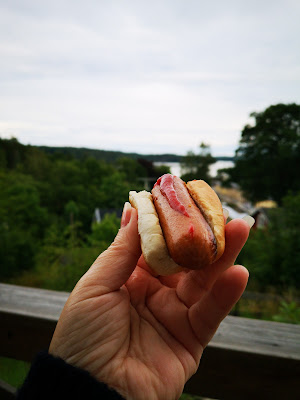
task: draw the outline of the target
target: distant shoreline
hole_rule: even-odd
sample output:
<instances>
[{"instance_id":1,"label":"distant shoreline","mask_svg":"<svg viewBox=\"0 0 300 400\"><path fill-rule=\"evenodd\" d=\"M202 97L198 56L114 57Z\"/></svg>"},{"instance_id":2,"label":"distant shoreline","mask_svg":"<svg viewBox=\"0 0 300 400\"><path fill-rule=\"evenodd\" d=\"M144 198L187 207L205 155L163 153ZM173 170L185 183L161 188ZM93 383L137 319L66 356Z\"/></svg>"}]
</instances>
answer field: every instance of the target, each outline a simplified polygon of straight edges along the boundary
<instances>
[{"instance_id":1,"label":"distant shoreline","mask_svg":"<svg viewBox=\"0 0 300 400\"><path fill-rule=\"evenodd\" d=\"M216 160L216 162L210 165L209 170L211 177L216 177L219 169L230 168L234 166L234 162L226 159L227 160ZM179 162L154 162L154 165L166 165L170 167L170 172L175 175L180 176L182 175L180 164Z\"/></svg>"},{"instance_id":2,"label":"distant shoreline","mask_svg":"<svg viewBox=\"0 0 300 400\"><path fill-rule=\"evenodd\" d=\"M52 154L58 153L66 155L70 155L78 159L89 157L99 159L110 162L116 161L118 159L124 157L135 159L145 159L152 162L180 162L184 156L173 154L151 154L129 153L118 151L102 150L86 148L66 147L37 146L32 147L37 147L47 153ZM218 161L234 161L234 156L217 156L219 157L213 157Z\"/></svg>"}]
</instances>

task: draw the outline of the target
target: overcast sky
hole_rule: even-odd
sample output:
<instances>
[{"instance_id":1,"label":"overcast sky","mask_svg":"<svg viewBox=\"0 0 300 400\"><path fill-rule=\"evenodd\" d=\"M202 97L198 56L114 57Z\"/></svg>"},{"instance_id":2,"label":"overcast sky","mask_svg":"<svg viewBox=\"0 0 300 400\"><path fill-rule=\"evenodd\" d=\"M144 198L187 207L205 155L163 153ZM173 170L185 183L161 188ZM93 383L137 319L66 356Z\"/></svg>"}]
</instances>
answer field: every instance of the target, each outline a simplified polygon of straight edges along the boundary
<instances>
[{"instance_id":1,"label":"overcast sky","mask_svg":"<svg viewBox=\"0 0 300 400\"><path fill-rule=\"evenodd\" d=\"M208 1L194 0L106 0L0 0L0 137L16 136L23 144L85 147L147 153L171 153L184 154L189 150L195 150L202 141L210 144L214 155L233 155L238 143L243 126L250 121L249 114L254 111L261 111L272 104L300 102L300 0L212 0Z\"/></svg>"}]
</instances>

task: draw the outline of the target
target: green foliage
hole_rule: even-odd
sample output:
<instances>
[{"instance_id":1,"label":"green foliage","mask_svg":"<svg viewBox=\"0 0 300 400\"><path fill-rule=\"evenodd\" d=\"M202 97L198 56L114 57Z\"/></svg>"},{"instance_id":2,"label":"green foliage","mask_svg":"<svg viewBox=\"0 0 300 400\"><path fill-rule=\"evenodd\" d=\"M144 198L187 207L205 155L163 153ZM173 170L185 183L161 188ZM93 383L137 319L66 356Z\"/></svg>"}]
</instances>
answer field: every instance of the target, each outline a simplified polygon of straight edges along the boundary
<instances>
[{"instance_id":1,"label":"green foliage","mask_svg":"<svg viewBox=\"0 0 300 400\"><path fill-rule=\"evenodd\" d=\"M33 269L24 272L18 276L15 277L13 281L16 284L25 286L45 288L46 289L66 291L71 291L79 280L92 264L99 254L107 248L106 244L103 243L97 247L79 247L73 248L43 247L36 256L36 264Z\"/></svg>"},{"instance_id":2,"label":"green foliage","mask_svg":"<svg viewBox=\"0 0 300 400\"><path fill-rule=\"evenodd\" d=\"M203 398L198 396L189 394L183 393L180 398L180 400L202 400Z\"/></svg>"},{"instance_id":3,"label":"green foliage","mask_svg":"<svg viewBox=\"0 0 300 400\"><path fill-rule=\"evenodd\" d=\"M110 214L106 214L100 223L93 223L92 227L92 231L90 235L88 235L88 242L93 246L97 246L102 243L107 243L108 246L114 239L119 229L120 225L120 220L115 213Z\"/></svg>"},{"instance_id":4,"label":"green foliage","mask_svg":"<svg viewBox=\"0 0 300 400\"><path fill-rule=\"evenodd\" d=\"M158 168L154 166L153 162L148 160L144 158L139 158L138 161L140 165L144 168L145 172L146 172L144 176L156 179L160 177L160 172Z\"/></svg>"},{"instance_id":5,"label":"green foliage","mask_svg":"<svg viewBox=\"0 0 300 400\"><path fill-rule=\"evenodd\" d=\"M34 257L36 250L40 245L44 230L47 224L49 216L47 210L41 206L39 193L34 181L31 177L11 171L6 173L0 171L0 183L1 187L0 194L0 263L1 267L0 272L0 277L5 278L12 277L21 270L31 268L34 264Z\"/></svg>"},{"instance_id":6,"label":"green foliage","mask_svg":"<svg viewBox=\"0 0 300 400\"><path fill-rule=\"evenodd\" d=\"M43 227L47 222L47 210L41 206L40 195L34 180L28 176L13 172L4 173L0 171L0 182L1 186L0 197L0 212L1 222L8 230L13 229L17 226L22 229L35 235L39 235Z\"/></svg>"},{"instance_id":7,"label":"green foliage","mask_svg":"<svg viewBox=\"0 0 300 400\"><path fill-rule=\"evenodd\" d=\"M7 164L6 153L3 148L0 147L0 169L6 169Z\"/></svg>"},{"instance_id":8,"label":"green foliage","mask_svg":"<svg viewBox=\"0 0 300 400\"><path fill-rule=\"evenodd\" d=\"M171 173L170 167L166 165L158 165L160 166L155 166L156 176L160 176L159 177L165 174L167 174Z\"/></svg>"},{"instance_id":9,"label":"green foliage","mask_svg":"<svg viewBox=\"0 0 300 400\"><path fill-rule=\"evenodd\" d=\"M236 152L236 161L235 166L230 172L231 180L237 182L250 200L257 201L271 198L280 204L283 197L290 191L297 192L300 188L300 183L297 166L300 166L300 105L294 104L278 104L269 107L263 112L251 114L255 121L253 125L246 125L243 129L239 147Z\"/></svg>"},{"instance_id":10,"label":"green foliage","mask_svg":"<svg viewBox=\"0 0 300 400\"><path fill-rule=\"evenodd\" d=\"M47 155L35 147L27 147L25 152L24 159L23 163L18 165L18 169L24 173L28 175L33 176L36 180L41 181L47 181L51 179L51 162L47 156Z\"/></svg>"},{"instance_id":11,"label":"green foliage","mask_svg":"<svg viewBox=\"0 0 300 400\"><path fill-rule=\"evenodd\" d=\"M273 320L279 322L291 323L296 324L300 324L300 308L296 301L289 302L289 303L285 301L282 301L280 306L279 313L273 316Z\"/></svg>"},{"instance_id":12,"label":"green foliage","mask_svg":"<svg viewBox=\"0 0 300 400\"><path fill-rule=\"evenodd\" d=\"M163 161L168 162L180 162L182 156L174 154L153 154L143 155L136 153L126 153L118 151L112 151L92 149L83 148L63 147L54 147L40 146L39 149L57 159L71 160L70 159L84 160L88 158L97 160L101 160L107 163L116 163L119 159L124 158L129 158L133 160L137 160L142 158L150 162L159 162Z\"/></svg>"},{"instance_id":13,"label":"green foliage","mask_svg":"<svg viewBox=\"0 0 300 400\"><path fill-rule=\"evenodd\" d=\"M195 154L193 151L188 152L186 156L184 156L181 162L181 168L183 172L181 178L185 181L196 179L200 179L204 180L208 183L212 182L209 173L209 169L210 165L214 163L215 161L210 152L210 148L206 143L201 143L200 148L199 154Z\"/></svg>"},{"instance_id":14,"label":"green foliage","mask_svg":"<svg viewBox=\"0 0 300 400\"><path fill-rule=\"evenodd\" d=\"M24 381L29 371L30 367L30 363L28 362L19 361L12 359L4 357L0 357L0 376L2 380L3 380L12 386L16 388L20 387Z\"/></svg>"},{"instance_id":15,"label":"green foliage","mask_svg":"<svg viewBox=\"0 0 300 400\"><path fill-rule=\"evenodd\" d=\"M25 147L19 143L16 138L8 139L1 139L0 137L0 143L1 157L0 155L1 162L1 166L5 169L15 169L18 165L19 163L24 161L27 152L27 148L23 148Z\"/></svg>"},{"instance_id":16,"label":"green foliage","mask_svg":"<svg viewBox=\"0 0 300 400\"><path fill-rule=\"evenodd\" d=\"M139 178L144 177L148 174L147 173L146 169L136 160L125 157L123 157L118 160L116 164L119 171L124 174L126 181L131 182L137 182Z\"/></svg>"},{"instance_id":17,"label":"green foliage","mask_svg":"<svg viewBox=\"0 0 300 400\"><path fill-rule=\"evenodd\" d=\"M0 140L0 279L21 284L64 290L70 290L98 255L110 245L120 227L120 220L114 215L106 215L100 224L92 224L93 215L96 208L122 209L124 202L128 200L128 192L132 189L140 189L139 177L157 177L169 171L166 167L155 167L150 161L120 159L114 164L86 156L79 159L74 158L69 154L49 154L30 146L23 146L15 140ZM287 195L281 202L281 207L270 214L270 224L267 230L256 230L251 233L250 238L239 259L250 271L250 286L263 290L270 286L278 288L296 287L300 279L300 243L299 239L300 215L300 194ZM200 153L192 157L190 164L200 176L192 175L192 179L197 178L210 179L204 176L210 164L211 158L208 146L202 144ZM205 162L201 165L193 162L204 158Z\"/></svg>"},{"instance_id":18,"label":"green foliage","mask_svg":"<svg viewBox=\"0 0 300 400\"><path fill-rule=\"evenodd\" d=\"M120 153L114 164L96 158L93 151L60 151L46 152L40 148L22 145L15 139L0 139L0 264L1 262L0 279L22 284L70 291L76 282L102 250L107 248L114 238L120 226L120 222L116 215L106 215L101 224L91 225L95 208L121 210L128 199L128 192L132 189L143 189L142 177L158 177L162 174L169 171L168 167L154 167L153 163L144 159L127 158Z\"/></svg>"},{"instance_id":19,"label":"green foliage","mask_svg":"<svg viewBox=\"0 0 300 400\"><path fill-rule=\"evenodd\" d=\"M97 186L101 184L103 177L108 176L114 173L116 169L112 164L107 163L102 160L97 160L93 158L86 158L86 159L82 161L81 160L79 164L81 169L84 174L85 179L89 184Z\"/></svg>"},{"instance_id":20,"label":"green foliage","mask_svg":"<svg viewBox=\"0 0 300 400\"><path fill-rule=\"evenodd\" d=\"M0 279L5 279L10 278L17 275L21 271L29 269L34 265L34 257L36 250L36 246L34 238L29 234L26 233L26 231L19 230L15 228L15 230L11 230L3 229L0 233L0 240L1 244L0 249L0 263L1 267L0 272Z\"/></svg>"},{"instance_id":21,"label":"green foliage","mask_svg":"<svg viewBox=\"0 0 300 400\"><path fill-rule=\"evenodd\" d=\"M80 229L81 225L82 225L80 221L77 221L77 217L79 213L79 208L76 203L72 200L71 200L65 205L64 209L65 215L67 220L69 224L65 227L64 231L64 235L67 241L66 240L67 247L72 247L79 246L81 242L80 241Z\"/></svg>"},{"instance_id":22,"label":"green foliage","mask_svg":"<svg viewBox=\"0 0 300 400\"><path fill-rule=\"evenodd\" d=\"M115 172L110 176L104 177L102 182L99 188L99 206L103 208L122 208L125 202L128 201L128 194L132 187L129 182L126 181L124 174L119 172Z\"/></svg>"},{"instance_id":23,"label":"green foliage","mask_svg":"<svg viewBox=\"0 0 300 400\"><path fill-rule=\"evenodd\" d=\"M267 229L259 229L252 231L246 245L239 256L238 262L243 263L250 271L250 284L261 290L269 286L274 286L280 288L295 287L296 289L300 279L300 243L299 239L300 235L300 192L295 196L289 195L284 198L282 207L276 209L270 210L269 215L270 222Z\"/></svg>"},{"instance_id":24,"label":"green foliage","mask_svg":"<svg viewBox=\"0 0 300 400\"><path fill-rule=\"evenodd\" d=\"M138 161L122 159L115 165L89 157L76 159L69 155L55 153L48 154L37 148L20 144L16 139L0 139L0 261L1 265L0 274L0 279L10 279L29 269L33 271L39 260L40 251L50 254L58 249L72 249L91 244L88 239L91 229L93 215L96 208L117 209L122 209L124 204L128 199L128 193L133 187L138 189L137 179L145 174L144 169ZM100 247L106 247L113 238L111 232Z\"/></svg>"},{"instance_id":25,"label":"green foliage","mask_svg":"<svg viewBox=\"0 0 300 400\"><path fill-rule=\"evenodd\" d=\"M66 236L64 231L65 227L65 223L64 225L58 218L54 218L52 221L51 225L47 226L45 230L43 242L43 246L51 248L56 247L66 247L67 245L67 241Z\"/></svg>"}]
</instances>

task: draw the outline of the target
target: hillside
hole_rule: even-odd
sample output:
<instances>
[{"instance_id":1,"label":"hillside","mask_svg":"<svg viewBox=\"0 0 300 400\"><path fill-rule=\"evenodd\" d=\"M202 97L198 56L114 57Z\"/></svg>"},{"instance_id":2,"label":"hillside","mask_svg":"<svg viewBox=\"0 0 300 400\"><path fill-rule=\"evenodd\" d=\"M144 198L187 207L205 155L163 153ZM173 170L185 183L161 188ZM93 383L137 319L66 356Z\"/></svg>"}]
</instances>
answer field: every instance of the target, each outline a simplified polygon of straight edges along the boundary
<instances>
[{"instance_id":1,"label":"hillside","mask_svg":"<svg viewBox=\"0 0 300 400\"><path fill-rule=\"evenodd\" d=\"M68 155L78 159L92 157L99 160L103 160L107 162L113 162L120 158L124 157L134 159L145 159L152 162L181 162L182 156L174 154L150 154L128 153L117 151L102 150L85 148L65 147L58 147L38 146L41 150L49 154L55 154L59 153L64 155ZM222 157L215 157L218 161L220 160L233 161L235 157L220 156Z\"/></svg>"},{"instance_id":2,"label":"hillside","mask_svg":"<svg viewBox=\"0 0 300 400\"><path fill-rule=\"evenodd\" d=\"M85 148L65 147L36 146L24 145L15 138L7 139L2 139L0 136L0 165L5 165L9 168L14 168L15 165L25 160L27 154L35 149L40 151L47 155L65 159L74 159L81 160L91 158L114 164L118 159L127 158L134 160L146 160L149 162L181 162L183 156L180 155L167 153L163 154L151 154L129 153L118 151L114 151ZM233 161L234 157L219 156L221 157L215 157L216 161Z\"/></svg>"}]
</instances>

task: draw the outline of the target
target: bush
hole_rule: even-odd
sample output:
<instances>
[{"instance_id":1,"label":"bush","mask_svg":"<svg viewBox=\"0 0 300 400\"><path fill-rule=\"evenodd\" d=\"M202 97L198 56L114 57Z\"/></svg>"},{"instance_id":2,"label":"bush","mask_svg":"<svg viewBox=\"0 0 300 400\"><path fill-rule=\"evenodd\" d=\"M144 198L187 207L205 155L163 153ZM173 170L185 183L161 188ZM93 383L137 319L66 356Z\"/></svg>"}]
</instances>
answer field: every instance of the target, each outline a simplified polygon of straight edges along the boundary
<instances>
[{"instance_id":1,"label":"bush","mask_svg":"<svg viewBox=\"0 0 300 400\"><path fill-rule=\"evenodd\" d=\"M14 276L26 269L31 268L34 264L34 256L40 246L49 216L46 209L41 206L39 193L33 180L28 176L13 172L4 173L0 171L0 181L1 185L0 196L0 263L1 267L0 272L0 279L6 279Z\"/></svg>"},{"instance_id":2,"label":"bush","mask_svg":"<svg viewBox=\"0 0 300 400\"><path fill-rule=\"evenodd\" d=\"M270 223L266 229L259 229L252 231L248 240L237 261L243 264L250 270L250 287L253 286L257 289L264 290L269 286L274 286L281 289L292 287L296 288L300 279L300 193L295 196L290 195L284 198L282 207L275 209L270 212Z\"/></svg>"},{"instance_id":3,"label":"bush","mask_svg":"<svg viewBox=\"0 0 300 400\"><path fill-rule=\"evenodd\" d=\"M43 248L37 256L36 259L36 267L33 269L24 273L18 277L14 279L14 283L25 286L36 287L47 289L66 291L71 291L79 280L89 268L101 252L107 248L106 243L97 247L75 248L69 249L53 247Z\"/></svg>"},{"instance_id":4,"label":"bush","mask_svg":"<svg viewBox=\"0 0 300 400\"><path fill-rule=\"evenodd\" d=\"M92 228L92 233L88 237L88 243L92 246L96 246L100 243L104 242L108 245L113 241L119 229L120 225L120 220L115 213L110 214L105 214L103 220L99 223L93 223Z\"/></svg>"},{"instance_id":5,"label":"bush","mask_svg":"<svg viewBox=\"0 0 300 400\"><path fill-rule=\"evenodd\" d=\"M75 245L70 246L70 238L65 237L65 232L59 233L59 225L53 223L47 231L43 246L35 257L35 267L29 271L24 272L23 274L14 280L15 283L26 286L39 287L47 289L70 291L73 289L77 282L93 263L100 253L104 251L111 243L114 239L118 231L120 224L120 219L114 214L106 214L101 223L92 225L92 232L87 238L87 245Z\"/></svg>"},{"instance_id":6,"label":"bush","mask_svg":"<svg viewBox=\"0 0 300 400\"><path fill-rule=\"evenodd\" d=\"M296 301L289 302L282 301L280 305L279 313L273 316L273 320L279 322L292 323L296 324L300 324L300 308L296 302Z\"/></svg>"},{"instance_id":7,"label":"bush","mask_svg":"<svg viewBox=\"0 0 300 400\"><path fill-rule=\"evenodd\" d=\"M28 232L21 230L11 230L4 228L0 232L0 266L1 264L0 273L0 279L5 280L20 274L20 272L30 269L34 264L34 257L36 250L35 240Z\"/></svg>"}]
</instances>

